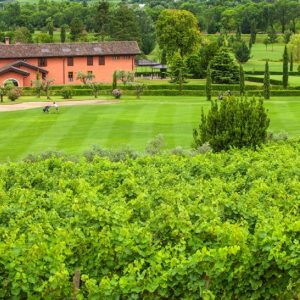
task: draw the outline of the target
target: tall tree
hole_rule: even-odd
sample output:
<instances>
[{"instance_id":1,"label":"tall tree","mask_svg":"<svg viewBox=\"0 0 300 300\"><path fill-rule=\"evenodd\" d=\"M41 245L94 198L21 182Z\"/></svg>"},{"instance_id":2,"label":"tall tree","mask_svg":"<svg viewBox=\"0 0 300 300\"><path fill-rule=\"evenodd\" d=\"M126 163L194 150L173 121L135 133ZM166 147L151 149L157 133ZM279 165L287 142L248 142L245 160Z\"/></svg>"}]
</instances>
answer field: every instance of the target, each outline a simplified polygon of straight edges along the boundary
<instances>
[{"instance_id":1,"label":"tall tree","mask_svg":"<svg viewBox=\"0 0 300 300\"><path fill-rule=\"evenodd\" d=\"M250 58L250 50L247 45L245 41L243 40L242 40L235 43L234 43L233 47L234 53L236 58L239 63L243 63L247 62Z\"/></svg>"},{"instance_id":2,"label":"tall tree","mask_svg":"<svg viewBox=\"0 0 300 300\"><path fill-rule=\"evenodd\" d=\"M168 57L172 57L178 50L182 58L194 52L198 48L200 40L200 32L198 26L198 22L195 16L191 13L187 11L183 10L178 10L168 9L162 11L158 19L156 24L156 28L158 43L161 49L166 50Z\"/></svg>"},{"instance_id":3,"label":"tall tree","mask_svg":"<svg viewBox=\"0 0 300 300\"><path fill-rule=\"evenodd\" d=\"M65 43L66 39L66 29L67 25L63 25L61 26L60 39L61 43Z\"/></svg>"},{"instance_id":4,"label":"tall tree","mask_svg":"<svg viewBox=\"0 0 300 300\"><path fill-rule=\"evenodd\" d=\"M263 82L264 96L265 99L270 99L270 81L269 66L268 61L266 61L265 66L264 78Z\"/></svg>"},{"instance_id":5,"label":"tall tree","mask_svg":"<svg viewBox=\"0 0 300 300\"><path fill-rule=\"evenodd\" d=\"M76 17L74 18L73 18L70 24L70 35L71 41L78 41L80 37L83 32L84 28L84 26L83 21Z\"/></svg>"},{"instance_id":6,"label":"tall tree","mask_svg":"<svg viewBox=\"0 0 300 300\"><path fill-rule=\"evenodd\" d=\"M250 29L250 37L251 45L255 44L256 42L256 22L254 20L251 22Z\"/></svg>"},{"instance_id":7,"label":"tall tree","mask_svg":"<svg viewBox=\"0 0 300 300\"><path fill-rule=\"evenodd\" d=\"M239 81L239 67L231 56L228 49L225 47L223 47L219 49L219 50L212 60L210 64L212 81L213 83L230 84L238 83Z\"/></svg>"},{"instance_id":8,"label":"tall tree","mask_svg":"<svg viewBox=\"0 0 300 300\"><path fill-rule=\"evenodd\" d=\"M53 19L54 18L50 17L46 20L48 33L53 40L54 29L54 26Z\"/></svg>"},{"instance_id":9,"label":"tall tree","mask_svg":"<svg viewBox=\"0 0 300 300\"><path fill-rule=\"evenodd\" d=\"M212 97L212 82L211 75L210 66L208 65L206 76L206 97L208 101L210 101Z\"/></svg>"},{"instance_id":10,"label":"tall tree","mask_svg":"<svg viewBox=\"0 0 300 300\"><path fill-rule=\"evenodd\" d=\"M245 84L244 71L241 63L240 65L240 77L239 75L240 79L239 82L240 94L241 96L245 95Z\"/></svg>"},{"instance_id":11,"label":"tall tree","mask_svg":"<svg viewBox=\"0 0 300 300\"><path fill-rule=\"evenodd\" d=\"M110 7L109 2L105 1L101 1L96 8L94 24L95 24L94 27L95 32L99 33L102 41L105 37L108 33L109 23L109 11Z\"/></svg>"},{"instance_id":12,"label":"tall tree","mask_svg":"<svg viewBox=\"0 0 300 300\"><path fill-rule=\"evenodd\" d=\"M154 23L150 16L147 14L145 10L137 10L135 13L137 18L137 22L138 22L141 34L141 42L140 44L142 52L147 55L150 54L155 47L156 41L156 37Z\"/></svg>"},{"instance_id":13,"label":"tall tree","mask_svg":"<svg viewBox=\"0 0 300 300\"><path fill-rule=\"evenodd\" d=\"M132 9L125 4L121 2L116 9L112 11L110 21L110 25L109 32L111 37L116 40L125 40L129 41L133 40L140 43L141 39L141 34L140 30L135 13Z\"/></svg>"},{"instance_id":14,"label":"tall tree","mask_svg":"<svg viewBox=\"0 0 300 300\"><path fill-rule=\"evenodd\" d=\"M287 46L285 46L283 57L283 78L282 76L283 88L286 89L287 89L288 85L288 55Z\"/></svg>"},{"instance_id":15,"label":"tall tree","mask_svg":"<svg viewBox=\"0 0 300 300\"><path fill-rule=\"evenodd\" d=\"M293 54L291 51L290 58L290 72L293 72Z\"/></svg>"},{"instance_id":16,"label":"tall tree","mask_svg":"<svg viewBox=\"0 0 300 300\"><path fill-rule=\"evenodd\" d=\"M171 81L178 84L179 92L182 93L183 85L187 75L187 68L185 62L183 58L178 51L177 53L175 53L171 61L170 66L170 71Z\"/></svg>"}]
</instances>

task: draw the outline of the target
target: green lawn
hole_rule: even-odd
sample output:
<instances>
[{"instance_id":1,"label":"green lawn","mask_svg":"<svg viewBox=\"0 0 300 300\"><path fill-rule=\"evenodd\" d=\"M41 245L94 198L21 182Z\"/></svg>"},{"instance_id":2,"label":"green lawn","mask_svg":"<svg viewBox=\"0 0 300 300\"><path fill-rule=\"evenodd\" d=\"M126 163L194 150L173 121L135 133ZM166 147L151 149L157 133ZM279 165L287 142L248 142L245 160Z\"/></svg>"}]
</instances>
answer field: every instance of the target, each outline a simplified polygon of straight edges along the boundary
<instances>
[{"instance_id":1,"label":"green lawn","mask_svg":"<svg viewBox=\"0 0 300 300\"><path fill-rule=\"evenodd\" d=\"M30 153L36 153L51 150L57 150L69 153L81 153L93 145L115 148L128 145L138 150L143 150L147 142L161 132L165 137L167 147L170 148L179 145L188 148L192 141L192 130L199 120L202 106L206 109L211 105L204 98L190 97L143 97L143 101L128 97L127 99L116 105L60 107L60 113L43 114L41 109L35 109L22 111L1 113L0 141L1 140L0 161L20 159ZM266 103L271 117L271 130L277 132L284 130L294 137L300 137L300 97L291 98L275 97Z\"/></svg>"}]
</instances>

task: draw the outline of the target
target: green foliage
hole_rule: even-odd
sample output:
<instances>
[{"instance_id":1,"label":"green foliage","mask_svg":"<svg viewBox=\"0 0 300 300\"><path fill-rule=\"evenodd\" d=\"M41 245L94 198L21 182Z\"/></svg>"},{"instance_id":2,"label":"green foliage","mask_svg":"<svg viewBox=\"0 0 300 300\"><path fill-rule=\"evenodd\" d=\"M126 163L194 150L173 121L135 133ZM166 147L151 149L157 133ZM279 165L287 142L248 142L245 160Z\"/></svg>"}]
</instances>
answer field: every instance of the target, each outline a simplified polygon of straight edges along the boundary
<instances>
[{"instance_id":1,"label":"green foliage","mask_svg":"<svg viewBox=\"0 0 300 300\"><path fill-rule=\"evenodd\" d=\"M71 22L70 25L70 37L71 41L78 41L82 35L84 28L84 24L82 20L77 17L74 17Z\"/></svg>"},{"instance_id":2,"label":"green foliage","mask_svg":"<svg viewBox=\"0 0 300 300\"><path fill-rule=\"evenodd\" d=\"M300 34L293 34L288 45L289 50L293 53L293 57L295 61L300 62Z\"/></svg>"},{"instance_id":3,"label":"green foliage","mask_svg":"<svg viewBox=\"0 0 300 300\"><path fill-rule=\"evenodd\" d=\"M118 70L117 72L116 70L116 75L115 75L117 80L120 80L123 84L124 85L128 84L126 83L134 82L134 72L126 71L122 70Z\"/></svg>"},{"instance_id":4,"label":"green foliage","mask_svg":"<svg viewBox=\"0 0 300 300\"><path fill-rule=\"evenodd\" d=\"M180 53L177 52L173 57L171 62L170 64L169 71L171 79L171 82L174 83L178 84L178 88L180 93L182 92L183 83L184 83L187 76L187 69L186 64Z\"/></svg>"},{"instance_id":5,"label":"green foliage","mask_svg":"<svg viewBox=\"0 0 300 300\"><path fill-rule=\"evenodd\" d=\"M240 86L240 95L243 96L245 95L245 82L244 71L242 66L240 63L240 76L239 80Z\"/></svg>"},{"instance_id":6,"label":"green foliage","mask_svg":"<svg viewBox=\"0 0 300 300\"><path fill-rule=\"evenodd\" d=\"M121 2L116 9L114 9L110 15L109 29L109 33L112 39L117 40L129 41L133 40L140 43L141 39L141 33L138 22L137 18L133 10L126 4Z\"/></svg>"},{"instance_id":7,"label":"green foliage","mask_svg":"<svg viewBox=\"0 0 300 300\"><path fill-rule=\"evenodd\" d=\"M164 135L160 134L158 135L148 142L145 149L145 153L149 155L156 155L161 154L165 145Z\"/></svg>"},{"instance_id":8,"label":"green foliage","mask_svg":"<svg viewBox=\"0 0 300 300\"><path fill-rule=\"evenodd\" d=\"M206 75L206 71L210 62L216 54L219 48L217 43L215 42L211 42L201 46L200 50L198 54L193 54L188 57L186 61L189 74L191 74L193 78L204 78Z\"/></svg>"},{"instance_id":9,"label":"green foliage","mask_svg":"<svg viewBox=\"0 0 300 300\"><path fill-rule=\"evenodd\" d=\"M60 35L60 39L61 43L64 43L66 40L66 30L67 26L66 25L62 25Z\"/></svg>"},{"instance_id":10,"label":"green foliage","mask_svg":"<svg viewBox=\"0 0 300 300\"><path fill-rule=\"evenodd\" d=\"M64 100L65 99L72 99L73 95L73 92L71 88L69 87L65 87L61 90L61 94Z\"/></svg>"},{"instance_id":11,"label":"green foliage","mask_svg":"<svg viewBox=\"0 0 300 300\"><path fill-rule=\"evenodd\" d=\"M287 44L290 42L290 39L293 33L291 30L288 30L284 32L284 43Z\"/></svg>"},{"instance_id":12,"label":"green foliage","mask_svg":"<svg viewBox=\"0 0 300 300\"><path fill-rule=\"evenodd\" d=\"M86 85L87 84L91 83L95 76L94 74L87 72L87 73L80 71L77 74L76 79L81 81L82 83Z\"/></svg>"},{"instance_id":13,"label":"green foliage","mask_svg":"<svg viewBox=\"0 0 300 300\"><path fill-rule=\"evenodd\" d=\"M212 82L211 75L210 66L208 66L206 77L206 98L209 102L211 100L212 94Z\"/></svg>"},{"instance_id":14,"label":"green foliage","mask_svg":"<svg viewBox=\"0 0 300 300\"><path fill-rule=\"evenodd\" d=\"M0 299L72 299L72 278L76 269L81 268L80 288L77 299L291 299L299 293L300 284L299 249L298 237L300 229L299 218L299 166L300 148L299 143L280 145L271 145L256 152L245 149L216 154L212 153L190 157L172 155L164 156L130 158L131 152L121 152L120 159L112 161L96 153L88 161L81 159L76 162L61 156L51 155L17 163L1 164L0 169L1 216L0 221L1 240Z\"/></svg>"},{"instance_id":15,"label":"green foliage","mask_svg":"<svg viewBox=\"0 0 300 300\"><path fill-rule=\"evenodd\" d=\"M290 56L290 67L289 71L292 72L293 72L293 54L291 51Z\"/></svg>"},{"instance_id":16,"label":"green foliage","mask_svg":"<svg viewBox=\"0 0 300 300\"><path fill-rule=\"evenodd\" d=\"M193 53L198 49L200 40L200 32L198 27L198 23L196 17L192 13L185 10L181 10L167 9L168 10L163 10L160 14L156 24L157 39L161 49L166 50L168 57L172 58L176 52L180 51L179 52L182 57L185 57Z\"/></svg>"},{"instance_id":17,"label":"green foliage","mask_svg":"<svg viewBox=\"0 0 300 300\"><path fill-rule=\"evenodd\" d=\"M270 79L269 66L268 61L266 61L265 66L265 72L263 82L264 98L265 99L270 99Z\"/></svg>"},{"instance_id":18,"label":"green foliage","mask_svg":"<svg viewBox=\"0 0 300 300\"><path fill-rule=\"evenodd\" d=\"M206 116L202 109L201 122L198 129L194 129L194 147L196 148L208 142L212 149L216 152L229 149L232 147L240 148L247 147L254 149L265 142L267 135L267 130L270 121L264 108L262 100L257 101L254 99L228 97L224 97L219 106L217 100L212 102L211 107Z\"/></svg>"},{"instance_id":19,"label":"green foliage","mask_svg":"<svg viewBox=\"0 0 300 300\"><path fill-rule=\"evenodd\" d=\"M283 88L286 89L287 89L288 85L288 60L289 62L288 55L287 46L285 46L283 57L283 78L282 76Z\"/></svg>"},{"instance_id":20,"label":"green foliage","mask_svg":"<svg viewBox=\"0 0 300 300\"><path fill-rule=\"evenodd\" d=\"M231 56L228 49L222 46L212 60L210 65L211 71L212 82L215 83L222 83L229 84L238 83L239 81L239 68L232 57Z\"/></svg>"},{"instance_id":21,"label":"green foliage","mask_svg":"<svg viewBox=\"0 0 300 300\"><path fill-rule=\"evenodd\" d=\"M239 63L243 63L247 62L250 58L250 52L251 52L246 43L244 40L240 40L242 41L235 42L233 46L234 53L236 58Z\"/></svg>"},{"instance_id":22,"label":"green foliage","mask_svg":"<svg viewBox=\"0 0 300 300\"><path fill-rule=\"evenodd\" d=\"M113 75L112 86L112 90L117 89L117 79L118 81L117 76L117 71L114 71Z\"/></svg>"},{"instance_id":23,"label":"green foliage","mask_svg":"<svg viewBox=\"0 0 300 300\"><path fill-rule=\"evenodd\" d=\"M25 27L19 27L15 29L14 34L14 39L15 43L31 43L33 42L32 37L32 35L29 29Z\"/></svg>"},{"instance_id":24,"label":"green foliage","mask_svg":"<svg viewBox=\"0 0 300 300\"><path fill-rule=\"evenodd\" d=\"M140 47L142 51L145 55L147 55L151 53L155 47L156 43L156 38L155 27L154 23L152 19L147 13L147 12L143 10L139 10L135 12L135 13L140 31L141 33L140 43Z\"/></svg>"},{"instance_id":25,"label":"green foliage","mask_svg":"<svg viewBox=\"0 0 300 300\"><path fill-rule=\"evenodd\" d=\"M267 37L269 42L272 46L272 52L273 50L273 44L278 42L278 37L276 32L273 26L268 32L268 36Z\"/></svg>"}]
</instances>

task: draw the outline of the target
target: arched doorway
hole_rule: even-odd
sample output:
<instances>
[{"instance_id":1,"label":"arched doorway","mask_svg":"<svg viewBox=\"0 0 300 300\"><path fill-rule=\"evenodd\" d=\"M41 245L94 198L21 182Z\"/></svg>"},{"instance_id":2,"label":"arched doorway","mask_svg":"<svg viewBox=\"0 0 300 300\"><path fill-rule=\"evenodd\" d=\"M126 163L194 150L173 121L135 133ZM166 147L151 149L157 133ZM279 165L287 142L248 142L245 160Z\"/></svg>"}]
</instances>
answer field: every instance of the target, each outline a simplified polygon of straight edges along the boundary
<instances>
[{"instance_id":1,"label":"arched doorway","mask_svg":"<svg viewBox=\"0 0 300 300\"><path fill-rule=\"evenodd\" d=\"M10 82L12 82L14 86L18 87L19 85L19 84L18 80L14 79L15 78L11 78L6 80L5 79L4 86L5 86Z\"/></svg>"}]
</instances>

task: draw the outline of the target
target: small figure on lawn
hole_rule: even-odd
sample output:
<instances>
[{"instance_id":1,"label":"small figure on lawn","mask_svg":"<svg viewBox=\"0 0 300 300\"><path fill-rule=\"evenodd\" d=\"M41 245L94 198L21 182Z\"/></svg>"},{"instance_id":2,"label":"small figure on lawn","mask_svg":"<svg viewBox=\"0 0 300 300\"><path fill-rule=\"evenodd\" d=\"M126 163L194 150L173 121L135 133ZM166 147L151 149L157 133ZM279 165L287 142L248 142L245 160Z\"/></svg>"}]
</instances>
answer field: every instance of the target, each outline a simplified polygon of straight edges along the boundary
<instances>
[{"instance_id":1,"label":"small figure on lawn","mask_svg":"<svg viewBox=\"0 0 300 300\"><path fill-rule=\"evenodd\" d=\"M49 113L50 105L49 107L48 105L44 107L43 110L44 113Z\"/></svg>"},{"instance_id":2,"label":"small figure on lawn","mask_svg":"<svg viewBox=\"0 0 300 300\"><path fill-rule=\"evenodd\" d=\"M58 112L58 105L54 100L53 105L54 109L55 107L56 112Z\"/></svg>"},{"instance_id":3,"label":"small figure on lawn","mask_svg":"<svg viewBox=\"0 0 300 300\"><path fill-rule=\"evenodd\" d=\"M218 96L218 100L223 100L223 93L220 93Z\"/></svg>"}]
</instances>

